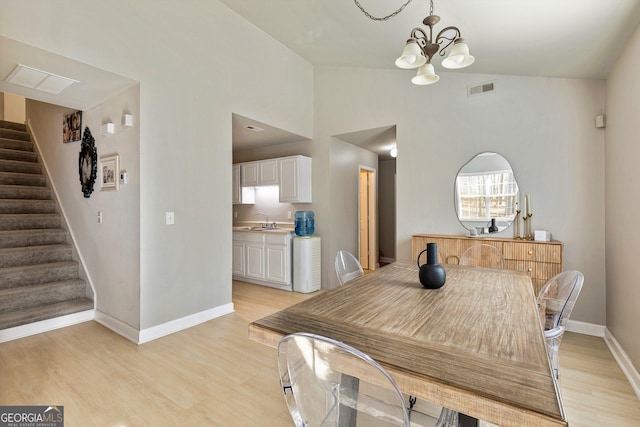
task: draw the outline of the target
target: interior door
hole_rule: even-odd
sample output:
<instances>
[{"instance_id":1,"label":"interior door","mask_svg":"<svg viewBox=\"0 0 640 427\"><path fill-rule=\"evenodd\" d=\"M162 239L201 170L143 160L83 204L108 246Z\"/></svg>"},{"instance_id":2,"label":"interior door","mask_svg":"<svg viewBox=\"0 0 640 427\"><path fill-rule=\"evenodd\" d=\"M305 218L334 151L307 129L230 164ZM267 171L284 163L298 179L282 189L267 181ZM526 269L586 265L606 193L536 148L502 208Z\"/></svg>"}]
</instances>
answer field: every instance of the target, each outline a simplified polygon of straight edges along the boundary
<instances>
[{"instance_id":1,"label":"interior door","mask_svg":"<svg viewBox=\"0 0 640 427\"><path fill-rule=\"evenodd\" d=\"M376 199L375 176L375 171L364 168L360 168L359 181L359 229L360 241L359 260L363 269L368 270L374 270L376 266L376 251L377 244L376 233Z\"/></svg>"}]
</instances>

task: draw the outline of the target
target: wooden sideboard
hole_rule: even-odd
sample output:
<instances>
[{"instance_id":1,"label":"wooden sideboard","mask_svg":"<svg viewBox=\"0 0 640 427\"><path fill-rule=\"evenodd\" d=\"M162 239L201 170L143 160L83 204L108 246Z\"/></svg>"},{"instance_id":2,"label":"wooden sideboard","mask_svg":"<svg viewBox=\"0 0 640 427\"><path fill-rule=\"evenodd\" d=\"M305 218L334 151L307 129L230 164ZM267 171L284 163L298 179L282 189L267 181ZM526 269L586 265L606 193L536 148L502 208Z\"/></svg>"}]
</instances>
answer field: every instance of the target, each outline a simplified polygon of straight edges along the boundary
<instances>
[{"instance_id":1,"label":"wooden sideboard","mask_svg":"<svg viewBox=\"0 0 640 427\"><path fill-rule=\"evenodd\" d=\"M439 263L444 264L458 264L461 254L469 247L476 244L487 244L497 247L503 255L506 269L529 272L531 277L535 295L552 276L562 272L562 260L563 244L558 241L545 242L520 240L505 238L479 237L474 238L463 236L418 234L412 236L412 257L415 261L419 253L425 248L427 243L438 243ZM420 262L427 262L424 254Z\"/></svg>"}]
</instances>

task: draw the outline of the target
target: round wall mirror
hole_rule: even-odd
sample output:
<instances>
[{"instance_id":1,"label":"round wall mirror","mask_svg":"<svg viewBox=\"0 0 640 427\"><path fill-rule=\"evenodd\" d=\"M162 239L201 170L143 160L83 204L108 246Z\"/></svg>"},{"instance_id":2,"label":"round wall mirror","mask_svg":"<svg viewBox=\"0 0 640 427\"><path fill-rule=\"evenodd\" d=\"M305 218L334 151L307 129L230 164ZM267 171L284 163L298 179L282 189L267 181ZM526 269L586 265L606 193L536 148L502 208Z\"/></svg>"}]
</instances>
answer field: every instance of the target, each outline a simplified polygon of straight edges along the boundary
<instances>
[{"instance_id":1,"label":"round wall mirror","mask_svg":"<svg viewBox=\"0 0 640 427\"><path fill-rule=\"evenodd\" d=\"M507 160L499 154L492 152L484 152L475 156L461 168L456 177L454 203L457 216L461 224L468 230L476 229L484 233L503 231L511 225L515 217L518 207L519 189L511 166ZM491 227L494 222L496 227Z\"/></svg>"}]
</instances>

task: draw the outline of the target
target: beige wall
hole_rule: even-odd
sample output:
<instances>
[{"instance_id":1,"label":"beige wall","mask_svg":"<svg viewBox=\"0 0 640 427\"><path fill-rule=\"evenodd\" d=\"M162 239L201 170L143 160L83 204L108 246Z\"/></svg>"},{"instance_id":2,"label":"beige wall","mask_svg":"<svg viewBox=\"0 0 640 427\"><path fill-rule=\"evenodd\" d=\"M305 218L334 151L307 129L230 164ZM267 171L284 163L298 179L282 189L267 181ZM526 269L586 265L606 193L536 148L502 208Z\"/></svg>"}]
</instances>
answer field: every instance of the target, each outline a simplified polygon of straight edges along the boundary
<instances>
[{"instance_id":1,"label":"beige wall","mask_svg":"<svg viewBox=\"0 0 640 427\"><path fill-rule=\"evenodd\" d=\"M140 82L140 244L138 249L140 260L140 329L146 329L231 304L231 163L231 113L237 113L305 137L312 135L313 70L311 65L217 1L158 2L153 0L139 0L119 6L104 1L62 0L58 1L35 0L27 2L0 2L0 27L5 36L129 78ZM175 226L165 226L165 211L175 211ZM251 52L253 63L249 64L239 52ZM93 224L95 212L85 219ZM24 16L29 16L29 25L24 25Z\"/></svg>"},{"instance_id":2,"label":"beige wall","mask_svg":"<svg viewBox=\"0 0 640 427\"><path fill-rule=\"evenodd\" d=\"M495 76L443 72L437 86L418 87L410 84L410 73L394 70L372 70L330 67L316 67L315 112L315 138L382 126L397 125L397 258L410 258L411 236L418 233L466 234L456 218L453 202L454 179L460 167L476 154L483 151L493 151L503 154L512 165L521 190L532 196L534 228L549 229L557 240L564 242L564 268L581 270L585 275L585 286L572 316L574 320L605 325L604 214L604 132L594 127L594 116L604 112L604 81ZM469 98L466 94L466 86L494 80L496 92ZM330 236L348 236L348 225L335 214ZM342 198L337 185L332 185L329 197L332 210ZM510 229L500 234L509 237L513 234Z\"/></svg>"},{"instance_id":3,"label":"beige wall","mask_svg":"<svg viewBox=\"0 0 640 427\"><path fill-rule=\"evenodd\" d=\"M120 170L127 170L128 184L119 186L119 191L101 191L99 181L95 184L93 193L87 198L83 197L79 181L78 162L81 142L62 143L62 116L75 110L35 101L27 101L27 114L44 161L47 167L78 249L96 293L96 310L135 329L140 329L140 203L139 87L136 86L83 113L82 129L89 128L94 138L99 158L118 154ZM134 115L134 126L129 128L120 126L120 118L124 111ZM100 130L101 124L112 121L115 125L115 134L102 135ZM103 223L99 224L97 220L99 210L103 216Z\"/></svg>"},{"instance_id":4,"label":"beige wall","mask_svg":"<svg viewBox=\"0 0 640 427\"><path fill-rule=\"evenodd\" d=\"M638 139L640 132L640 122L637 115L640 110L640 83L637 76L640 75L640 30L636 30L614 67L607 81L606 150L606 259L607 285L606 301L607 309L607 326L630 358L636 369L640 369L640 334L638 330L640 323L640 288L637 269L640 237L640 228L637 213L640 209L640 180L637 173L640 150Z\"/></svg>"},{"instance_id":5,"label":"beige wall","mask_svg":"<svg viewBox=\"0 0 640 427\"><path fill-rule=\"evenodd\" d=\"M9 93L4 93L3 99L4 98L2 114L0 115L4 120L13 122L18 123L25 123L26 115L26 102L25 97Z\"/></svg>"}]
</instances>

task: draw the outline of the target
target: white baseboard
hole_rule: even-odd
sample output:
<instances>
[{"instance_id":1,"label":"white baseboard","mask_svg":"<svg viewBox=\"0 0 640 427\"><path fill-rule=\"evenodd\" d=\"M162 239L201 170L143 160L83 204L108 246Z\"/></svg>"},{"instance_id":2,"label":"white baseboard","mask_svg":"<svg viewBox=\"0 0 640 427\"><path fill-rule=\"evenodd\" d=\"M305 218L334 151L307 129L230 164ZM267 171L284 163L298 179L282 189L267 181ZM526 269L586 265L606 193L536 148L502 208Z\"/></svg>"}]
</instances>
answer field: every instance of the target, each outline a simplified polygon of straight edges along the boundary
<instances>
[{"instance_id":1,"label":"white baseboard","mask_svg":"<svg viewBox=\"0 0 640 427\"><path fill-rule=\"evenodd\" d=\"M102 325L127 339L137 344L139 336L139 330L113 317L98 310L96 310L96 314L94 320Z\"/></svg>"},{"instance_id":2,"label":"white baseboard","mask_svg":"<svg viewBox=\"0 0 640 427\"><path fill-rule=\"evenodd\" d=\"M232 302L224 305L198 313L194 314L143 330L139 330L117 319L96 310L96 315L95 320L99 323L131 341L137 344L142 344L200 324L224 315L234 312L234 307Z\"/></svg>"},{"instance_id":3,"label":"white baseboard","mask_svg":"<svg viewBox=\"0 0 640 427\"><path fill-rule=\"evenodd\" d=\"M201 312L191 315L149 328L140 331L137 342L139 345L162 337L197 325L227 314L234 312L233 302Z\"/></svg>"},{"instance_id":4,"label":"white baseboard","mask_svg":"<svg viewBox=\"0 0 640 427\"><path fill-rule=\"evenodd\" d=\"M606 328L604 325L600 325L572 320L568 320L566 330L570 332L574 332L586 335L594 336L599 337L604 337Z\"/></svg>"},{"instance_id":5,"label":"white baseboard","mask_svg":"<svg viewBox=\"0 0 640 427\"><path fill-rule=\"evenodd\" d=\"M608 329L606 328L604 338L605 342L624 374L627 378L639 399L640 397L640 374L635 367L623 349Z\"/></svg>"},{"instance_id":6,"label":"white baseboard","mask_svg":"<svg viewBox=\"0 0 640 427\"><path fill-rule=\"evenodd\" d=\"M0 343L6 342L57 329L93 320L95 316L94 309L84 311L32 323L2 330L0 330Z\"/></svg>"}]
</instances>

